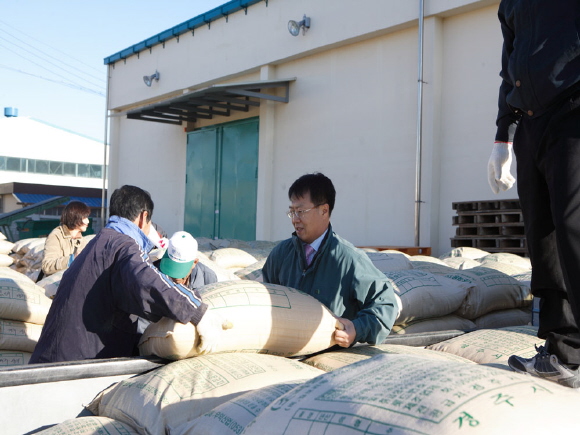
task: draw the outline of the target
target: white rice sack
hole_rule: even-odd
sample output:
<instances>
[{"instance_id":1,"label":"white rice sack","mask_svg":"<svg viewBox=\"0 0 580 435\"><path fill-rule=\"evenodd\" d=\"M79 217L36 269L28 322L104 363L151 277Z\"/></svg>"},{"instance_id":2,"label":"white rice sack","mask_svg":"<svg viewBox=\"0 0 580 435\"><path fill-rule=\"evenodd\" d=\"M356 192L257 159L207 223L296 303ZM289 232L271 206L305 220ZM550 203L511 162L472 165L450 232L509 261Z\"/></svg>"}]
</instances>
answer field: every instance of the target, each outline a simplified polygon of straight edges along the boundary
<instances>
[{"instance_id":1,"label":"white rice sack","mask_svg":"<svg viewBox=\"0 0 580 435\"><path fill-rule=\"evenodd\" d=\"M0 253L0 267L7 267L13 264L14 263L14 259L9 255L8 254Z\"/></svg>"},{"instance_id":2,"label":"white rice sack","mask_svg":"<svg viewBox=\"0 0 580 435\"><path fill-rule=\"evenodd\" d=\"M1 231L0 234L0 240L7 240L7 238Z\"/></svg>"},{"instance_id":3,"label":"white rice sack","mask_svg":"<svg viewBox=\"0 0 580 435\"><path fill-rule=\"evenodd\" d=\"M445 435L461 433L476 435L494 435L510 433L534 434L551 432L566 433L577 424L577 412L579 392L546 380L485 366L449 361L440 361L413 355L384 354L323 374L296 387L273 402L247 426L241 435L314 434L348 435L357 434L416 434ZM536 416L550 416L554 418L533 418Z\"/></svg>"},{"instance_id":4,"label":"white rice sack","mask_svg":"<svg viewBox=\"0 0 580 435\"><path fill-rule=\"evenodd\" d=\"M384 354L393 354L416 355L428 358L450 360L470 364L474 364L472 361L455 355L430 350L419 347L401 345L385 344L379 345L365 345L352 347L346 349L342 348L338 350L326 352L307 358L303 362L325 371L330 371L371 358L377 355Z\"/></svg>"},{"instance_id":5,"label":"white rice sack","mask_svg":"<svg viewBox=\"0 0 580 435\"><path fill-rule=\"evenodd\" d=\"M520 268L526 270L532 270L531 262L529 258L514 254L510 253L492 253L478 259L479 263L497 262L505 264L509 264Z\"/></svg>"},{"instance_id":6,"label":"white rice sack","mask_svg":"<svg viewBox=\"0 0 580 435\"><path fill-rule=\"evenodd\" d=\"M409 258L412 263L417 262L427 262L441 265L445 265L445 263L441 260L437 258L432 256L422 255L416 255Z\"/></svg>"},{"instance_id":7,"label":"white rice sack","mask_svg":"<svg viewBox=\"0 0 580 435\"><path fill-rule=\"evenodd\" d=\"M17 351L33 352L42 331L42 325L24 322L0 319L0 349L5 349Z\"/></svg>"},{"instance_id":8,"label":"white rice sack","mask_svg":"<svg viewBox=\"0 0 580 435\"><path fill-rule=\"evenodd\" d=\"M44 289L44 293L48 298L53 299L56 294L61 280L63 275L66 269L57 272L44 278L37 283L38 286Z\"/></svg>"},{"instance_id":9,"label":"white rice sack","mask_svg":"<svg viewBox=\"0 0 580 435\"><path fill-rule=\"evenodd\" d=\"M264 353L288 357L309 354L321 351L336 344L333 337L336 325L336 319L333 313L323 304L313 297L293 288L272 284L265 284L253 281L239 280L240 281L216 283L204 286L199 290L204 302L219 315L233 324L233 328L223 332L215 352L249 352ZM164 317L158 322L149 325L142 336L139 346L141 355L155 355L169 359L183 359L198 355L199 337L193 323L183 324Z\"/></svg>"},{"instance_id":10,"label":"white rice sack","mask_svg":"<svg viewBox=\"0 0 580 435\"><path fill-rule=\"evenodd\" d=\"M22 273L17 271L12 268L8 267L10 268L0 268L0 278L11 278L18 281L22 281L28 284L34 284L34 281L32 280Z\"/></svg>"},{"instance_id":11,"label":"white rice sack","mask_svg":"<svg viewBox=\"0 0 580 435\"><path fill-rule=\"evenodd\" d=\"M518 326L495 329L484 329L478 330L461 335L442 342L427 346L427 349L451 353L471 360L479 364L492 363L507 364L508 358L512 355L516 355L528 358L533 357L537 353L535 346L544 344L545 340L537 338L537 328L530 326Z\"/></svg>"},{"instance_id":12,"label":"white rice sack","mask_svg":"<svg viewBox=\"0 0 580 435\"><path fill-rule=\"evenodd\" d=\"M14 246L14 243L4 239L0 239L0 254L5 254L7 255L11 253Z\"/></svg>"},{"instance_id":13,"label":"white rice sack","mask_svg":"<svg viewBox=\"0 0 580 435\"><path fill-rule=\"evenodd\" d=\"M170 433L182 435L206 435L210 434L231 435L239 435L248 424L255 419L263 409L275 400L297 386L306 381L302 381L277 384L265 387L245 393L223 404L216 407L212 410L193 420L185 423L177 427L170 426Z\"/></svg>"},{"instance_id":14,"label":"white rice sack","mask_svg":"<svg viewBox=\"0 0 580 435\"><path fill-rule=\"evenodd\" d=\"M115 420L105 417L89 416L79 417L67 420L61 423L44 430L40 432L36 432L36 435L137 435L141 434L130 426Z\"/></svg>"},{"instance_id":15,"label":"white rice sack","mask_svg":"<svg viewBox=\"0 0 580 435\"><path fill-rule=\"evenodd\" d=\"M32 354L31 352L16 351L8 350L0 350L0 368L27 365L29 361Z\"/></svg>"},{"instance_id":16,"label":"white rice sack","mask_svg":"<svg viewBox=\"0 0 580 435\"><path fill-rule=\"evenodd\" d=\"M147 373L121 381L98 395L87 408L96 415L109 417L134 427L142 434L155 435L169 433L171 427L178 427L247 392L275 384L293 382L310 379L325 372L308 365L289 359L270 355L238 353L228 354L205 355L171 363Z\"/></svg>"},{"instance_id":17,"label":"white rice sack","mask_svg":"<svg viewBox=\"0 0 580 435\"><path fill-rule=\"evenodd\" d=\"M477 329L491 329L515 326L530 325L532 322L532 314L531 310L521 309L510 309L506 310L495 311L482 316L474 320Z\"/></svg>"},{"instance_id":18,"label":"white rice sack","mask_svg":"<svg viewBox=\"0 0 580 435\"><path fill-rule=\"evenodd\" d=\"M408 270L413 268L413 267L408 257L400 253L370 252L366 252L367 256L368 256L375 267L382 272L389 272L403 270Z\"/></svg>"},{"instance_id":19,"label":"white rice sack","mask_svg":"<svg viewBox=\"0 0 580 435\"><path fill-rule=\"evenodd\" d=\"M469 330L476 329L476 324L470 320L454 315L449 315L430 319L422 319L399 325L394 325L391 334L401 334L422 333L439 331L456 330L466 331Z\"/></svg>"},{"instance_id":20,"label":"white rice sack","mask_svg":"<svg viewBox=\"0 0 580 435\"><path fill-rule=\"evenodd\" d=\"M453 273L456 269L450 266L444 264L440 264L429 261L428 262L424 261L412 261L413 269L428 272L437 275L444 275L449 273Z\"/></svg>"},{"instance_id":21,"label":"white rice sack","mask_svg":"<svg viewBox=\"0 0 580 435\"><path fill-rule=\"evenodd\" d=\"M515 275L528 272L530 271L526 269L513 264L507 263L503 263L495 261L489 261L487 260L480 263L480 266L500 271L508 275Z\"/></svg>"},{"instance_id":22,"label":"white rice sack","mask_svg":"<svg viewBox=\"0 0 580 435\"><path fill-rule=\"evenodd\" d=\"M452 313L458 309L473 284L454 280L416 269L396 272L388 272L384 275L392 282L396 295L400 297L401 309L394 324L403 324L414 320L444 316Z\"/></svg>"},{"instance_id":23,"label":"white rice sack","mask_svg":"<svg viewBox=\"0 0 580 435\"><path fill-rule=\"evenodd\" d=\"M263 278L262 269L265 263L266 259L262 259L251 265L242 269L240 269L234 272L236 276L243 280L250 280L259 282L263 282Z\"/></svg>"},{"instance_id":24,"label":"white rice sack","mask_svg":"<svg viewBox=\"0 0 580 435\"><path fill-rule=\"evenodd\" d=\"M233 270L229 270L219 265L215 262L211 260L207 255L199 251L198 256L199 262L203 264L213 270L216 275L219 282L237 280L241 279L235 274Z\"/></svg>"},{"instance_id":25,"label":"white rice sack","mask_svg":"<svg viewBox=\"0 0 580 435\"><path fill-rule=\"evenodd\" d=\"M256 263L257 259L243 250L236 248L223 248L213 251L209 258L221 267L228 269L241 269L250 265Z\"/></svg>"},{"instance_id":26,"label":"white rice sack","mask_svg":"<svg viewBox=\"0 0 580 435\"><path fill-rule=\"evenodd\" d=\"M51 305L51 299L46 296L42 288L33 283L28 283L26 280L16 279L10 277L4 278L0 277L0 318L8 320L14 320L35 323L40 325L44 324L47 315Z\"/></svg>"},{"instance_id":27,"label":"white rice sack","mask_svg":"<svg viewBox=\"0 0 580 435\"><path fill-rule=\"evenodd\" d=\"M442 260L449 257L461 257L473 259L477 259L485 256L489 254L489 252L477 248L469 247L459 247L451 250L438 257Z\"/></svg>"},{"instance_id":28,"label":"white rice sack","mask_svg":"<svg viewBox=\"0 0 580 435\"><path fill-rule=\"evenodd\" d=\"M497 270L483 267L477 267L467 270L456 271L450 274L446 274L445 277L461 282L469 283L473 286L468 293L458 310L454 313L462 317L473 320L486 314L493 311L515 308L522 308L530 305L532 300L532 296L529 288L510 276Z\"/></svg>"},{"instance_id":29,"label":"white rice sack","mask_svg":"<svg viewBox=\"0 0 580 435\"><path fill-rule=\"evenodd\" d=\"M14 243L12 251L16 253L25 254L31 249L36 246L40 244L44 245L46 240L46 236L42 238L29 238L20 240Z\"/></svg>"},{"instance_id":30,"label":"white rice sack","mask_svg":"<svg viewBox=\"0 0 580 435\"><path fill-rule=\"evenodd\" d=\"M513 275L511 276L522 284L527 286L527 287L531 288L531 281L532 273L533 272L530 271L526 272Z\"/></svg>"},{"instance_id":31,"label":"white rice sack","mask_svg":"<svg viewBox=\"0 0 580 435\"><path fill-rule=\"evenodd\" d=\"M443 260L444 264L459 270L469 269L474 267L481 266L481 263L478 261L473 259L462 257L449 257L444 259Z\"/></svg>"}]
</instances>

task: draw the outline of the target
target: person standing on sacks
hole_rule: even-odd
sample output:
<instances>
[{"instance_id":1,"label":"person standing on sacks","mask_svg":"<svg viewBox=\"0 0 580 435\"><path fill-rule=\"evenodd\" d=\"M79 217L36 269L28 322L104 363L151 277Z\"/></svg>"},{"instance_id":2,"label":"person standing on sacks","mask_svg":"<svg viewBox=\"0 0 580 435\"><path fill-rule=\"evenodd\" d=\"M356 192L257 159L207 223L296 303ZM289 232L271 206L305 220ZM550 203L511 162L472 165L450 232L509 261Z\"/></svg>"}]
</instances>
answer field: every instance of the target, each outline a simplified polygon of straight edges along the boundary
<instances>
[{"instance_id":1,"label":"person standing on sacks","mask_svg":"<svg viewBox=\"0 0 580 435\"><path fill-rule=\"evenodd\" d=\"M39 340L29 363L70 361L100 358L128 357L135 355L139 338L137 316L155 322L165 317L184 323L192 322L196 326L201 339L199 347L200 353L211 352L215 347L223 331L224 320L209 310L197 292L175 282L151 264L148 254L153 245L148 237L153 209L153 202L149 193L135 186L125 185L113 192L110 201L110 217L108 223L89 243L64 274L50 309Z\"/></svg>"},{"instance_id":2,"label":"person standing on sacks","mask_svg":"<svg viewBox=\"0 0 580 435\"><path fill-rule=\"evenodd\" d=\"M305 174L294 182L288 192L290 206L287 215L291 220L295 230L291 238L280 242L269 255L262 270L264 283L278 284L298 289L309 294L327 306L338 318L334 339L339 346L348 347L358 342L374 344L382 343L391 330L398 313L398 307L392 285L383 274L372 263L366 254L335 233L330 222L330 217L334 206L336 193L331 180L321 173Z\"/></svg>"}]
</instances>

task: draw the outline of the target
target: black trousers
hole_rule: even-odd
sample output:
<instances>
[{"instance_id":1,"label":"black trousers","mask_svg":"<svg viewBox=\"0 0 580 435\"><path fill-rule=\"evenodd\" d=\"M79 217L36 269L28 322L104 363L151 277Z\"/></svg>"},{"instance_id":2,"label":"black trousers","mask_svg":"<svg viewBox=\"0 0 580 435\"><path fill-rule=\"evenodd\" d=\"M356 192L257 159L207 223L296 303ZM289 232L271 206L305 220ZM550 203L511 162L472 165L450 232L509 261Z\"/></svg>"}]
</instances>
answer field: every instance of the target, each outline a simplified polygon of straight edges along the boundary
<instances>
[{"instance_id":1,"label":"black trousers","mask_svg":"<svg viewBox=\"0 0 580 435\"><path fill-rule=\"evenodd\" d=\"M536 119L523 118L518 125L514 140L514 150L517 162L518 193L522 209L529 253L532 265L532 294L541 298L538 337L546 340L548 352L557 355L563 363L580 364L580 150L580 94L578 93Z\"/></svg>"}]
</instances>

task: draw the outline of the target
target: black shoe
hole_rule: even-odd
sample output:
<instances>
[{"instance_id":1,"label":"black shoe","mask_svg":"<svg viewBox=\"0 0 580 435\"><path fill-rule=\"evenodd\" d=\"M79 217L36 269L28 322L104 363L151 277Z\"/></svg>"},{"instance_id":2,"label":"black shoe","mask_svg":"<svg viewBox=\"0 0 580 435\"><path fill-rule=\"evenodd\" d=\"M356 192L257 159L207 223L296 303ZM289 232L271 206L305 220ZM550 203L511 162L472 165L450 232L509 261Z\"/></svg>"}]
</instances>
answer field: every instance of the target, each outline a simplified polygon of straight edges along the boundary
<instances>
[{"instance_id":1,"label":"black shoe","mask_svg":"<svg viewBox=\"0 0 580 435\"><path fill-rule=\"evenodd\" d=\"M580 388L580 372L579 368L573 369L568 365L561 363L556 355L549 354L544 346L536 347L537 353L533 358L525 358L514 355L510 356L508 360L508 365L515 371L520 373L529 374L550 380L572 388Z\"/></svg>"}]
</instances>

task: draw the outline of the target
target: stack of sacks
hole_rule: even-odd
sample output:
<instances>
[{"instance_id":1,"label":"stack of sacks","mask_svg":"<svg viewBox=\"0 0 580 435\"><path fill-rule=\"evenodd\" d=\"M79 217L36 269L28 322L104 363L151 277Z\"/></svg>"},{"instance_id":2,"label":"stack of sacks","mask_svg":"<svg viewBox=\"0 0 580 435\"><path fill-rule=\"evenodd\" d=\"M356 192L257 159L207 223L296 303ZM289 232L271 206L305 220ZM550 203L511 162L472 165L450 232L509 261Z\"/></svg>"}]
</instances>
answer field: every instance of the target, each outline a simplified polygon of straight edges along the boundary
<instances>
[{"instance_id":1,"label":"stack of sacks","mask_svg":"<svg viewBox=\"0 0 580 435\"><path fill-rule=\"evenodd\" d=\"M424 270L412 269L393 272L386 272L385 275L393 286L399 305L400 310L395 322L392 332L399 334L429 332L441 330L464 330L476 328L474 323L466 319L453 314L459 309L473 286L472 282L460 281L444 276L435 274Z\"/></svg>"},{"instance_id":2,"label":"stack of sacks","mask_svg":"<svg viewBox=\"0 0 580 435\"><path fill-rule=\"evenodd\" d=\"M329 348L335 345L333 337L337 322L333 313L315 298L293 288L244 280L208 284L198 290L210 309L233 324L233 328L224 331L214 352L245 352L264 353L288 357L312 354ZM154 355L173 360L188 358L198 355L199 336L193 323L183 324L163 317L161 320L148 326L140 341L139 348L141 355Z\"/></svg>"},{"instance_id":3,"label":"stack of sacks","mask_svg":"<svg viewBox=\"0 0 580 435\"><path fill-rule=\"evenodd\" d=\"M10 255L12 251L14 244L8 240L4 234L0 232L0 267L7 267L13 264L14 260Z\"/></svg>"},{"instance_id":4,"label":"stack of sacks","mask_svg":"<svg viewBox=\"0 0 580 435\"><path fill-rule=\"evenodd\" d=\"M12 249L14 261L14 264L10 267L19 272L27 276L31 279L35 281L40 272L43 256L46 237L34 238L23 239L15 242Z\"/></svg>"},{"instance_id":5,"label":"stack of sacks","mask_svg":"<svg viewBox=\"0 0 580 435\"><path fill-rule=\"evenodd\" d=\"M229 401L235 400L245 393L263 388L276 386L281 395L291 388L324 373L323 371L291 359L270 355L243 353L224 353L199 356L171 363L155 370L120 382L101 393L87 407L93 414L114 419L132 427L142 434L181 434L190 433L186 426L195 419ZM197 433L225 433L226 427L238 434L242 431L238 424L222 415L218 415L213 419L215 425L207 432L202 431ZM277 397L273 390L269 395L274 400L273 393ZM247 411L256 412L253 407ZM246 400L239 402L249 404Z\"/></svg>"},{"instance_id":6,"label":"stack of sacks","mask_svg":"<svg viewBox=\"0 0 580 435\"><path fill-rule=\"evenodd\" d=\"M402 323L398 318L392 332L397 333L426 332L448 329L458 329L463 330L523 325L531 324L531 309L532 296L530 290L531 267L529 259L508 253L493 254L474 248L457 248L439 257L417 256L409 257L414 269L467 284L469 288L464 299L456 310L440 318L430 318L426 320L419 315L409 316L414 318Z\"/></svg>"},{"instance_id":7,"label":"stack of sacks","mask_svg":"<svg viewBox=\"0 0 580 435\"><path fill-rule=\"evenodd\" d=\"M0 268L0 365L20 365L27 364L39 338L40 334L51 304L51 299L45 296L44 290L27 277L9 268Z\"/></svg>"}]
</instances>

